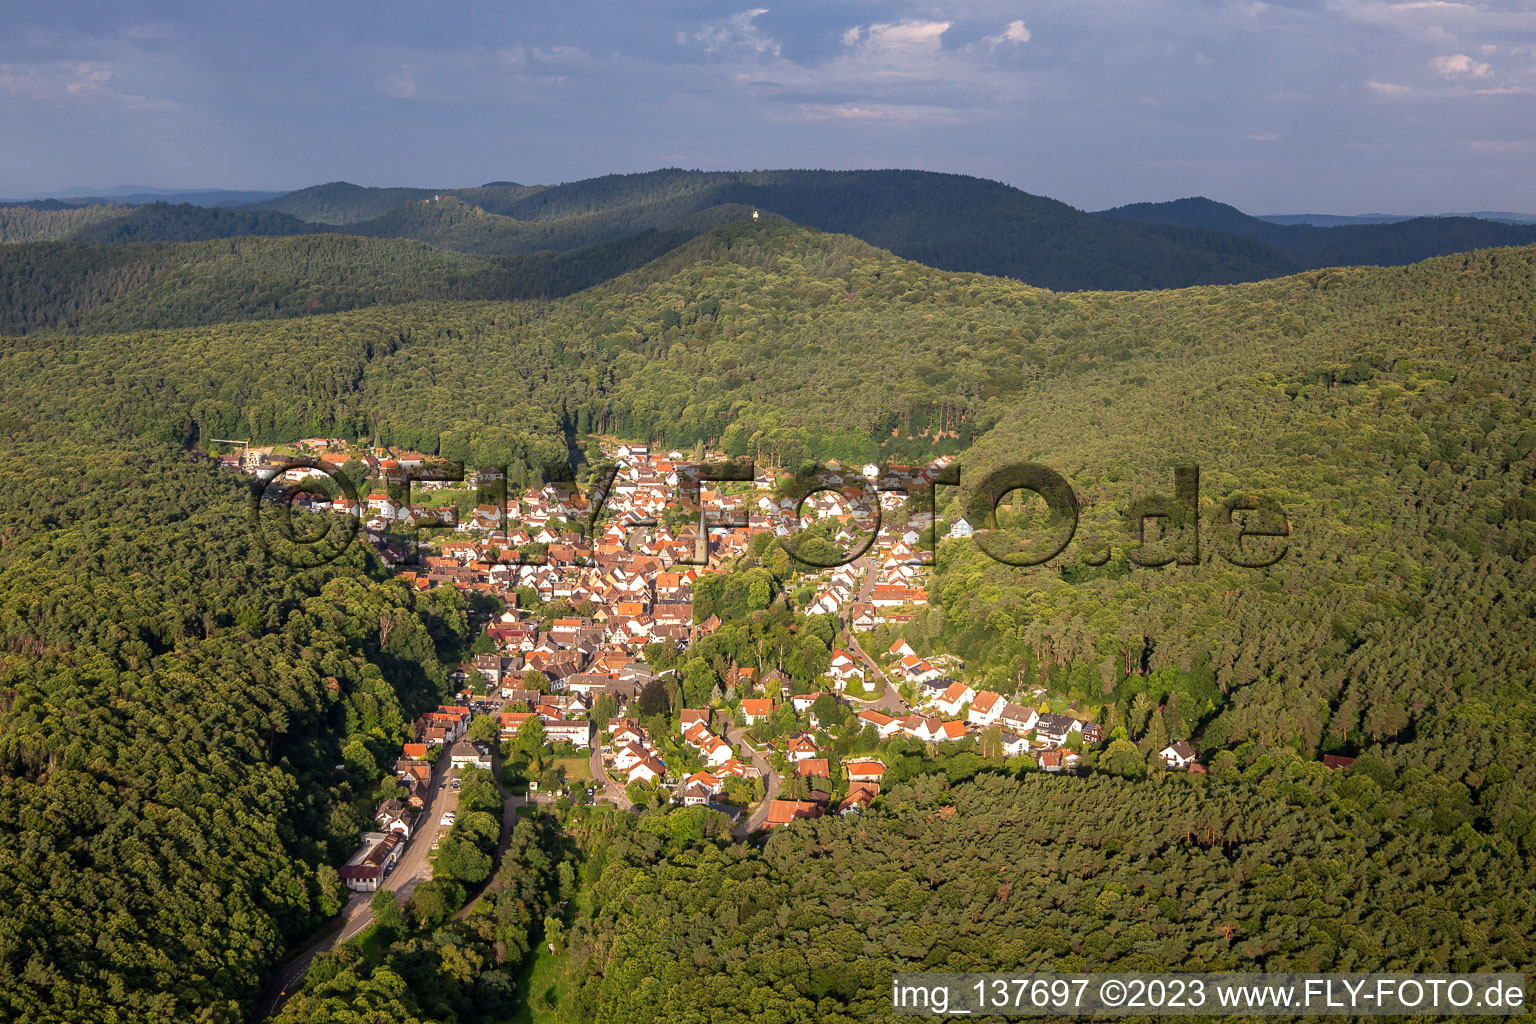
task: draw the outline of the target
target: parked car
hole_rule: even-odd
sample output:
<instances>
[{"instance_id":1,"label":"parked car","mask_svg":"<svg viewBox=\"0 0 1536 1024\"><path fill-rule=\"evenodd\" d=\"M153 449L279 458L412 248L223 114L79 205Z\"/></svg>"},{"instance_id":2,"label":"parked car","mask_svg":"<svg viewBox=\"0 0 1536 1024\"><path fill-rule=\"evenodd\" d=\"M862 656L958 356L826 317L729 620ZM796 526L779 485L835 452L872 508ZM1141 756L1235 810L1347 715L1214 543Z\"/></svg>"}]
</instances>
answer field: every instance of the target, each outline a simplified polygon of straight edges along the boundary
<instances>
[{"instance_id":1,"label":"parked car","mask_svg":"<svg viewBox=\"0 0 1536 1024\"><path fill-rule=\"evenodd\" d=\"M443 814L440 819L440 824L444 826L452 826L455 821L455 813L450 811Z\"/></svg>"}]
</instances>

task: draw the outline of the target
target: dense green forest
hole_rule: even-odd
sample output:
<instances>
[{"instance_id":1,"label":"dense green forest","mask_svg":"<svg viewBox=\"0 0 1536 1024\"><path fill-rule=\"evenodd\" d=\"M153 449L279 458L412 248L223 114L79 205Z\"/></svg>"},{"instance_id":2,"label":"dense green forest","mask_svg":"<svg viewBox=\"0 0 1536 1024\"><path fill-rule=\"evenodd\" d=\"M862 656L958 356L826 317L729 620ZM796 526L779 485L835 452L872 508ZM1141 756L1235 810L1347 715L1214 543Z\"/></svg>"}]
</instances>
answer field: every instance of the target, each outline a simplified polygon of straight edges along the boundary
<instances>
[{"instance_id":1,"label":"dense green forest","mask_svg":"<svg viewBox=\"0 0 1536 1024\"><path fill-rule=\"evenodd\" d=\"M437 702L445 684L441 663L463 647L468 626L462 600L451 590L421 595L387 578L360 546L324 569L297 570L274 563L250 528L245 485L210 464L155 442L126 439L111 445L60 436L46 442L9 444L0 458L9 482L0 504L0 818L11 824L0 835L0 1015L17 1022L69 1020L248 1020L257 988L289 947L338 910L345 894L334 867L351 854L365 817L354 802L403 741L413 715Z\"/></svg>"},{"instance_id":2,"label":"dense green forest","mask_svg":"<svg viewBox=\"0 0 1536 1024\"><path fill-rule=\"evenodd\" d=\"M647 248L641 236L659 232L674 245L755 208L822 231L845 233L932 267L1006 276L1051 289L1153 289L1259 280L1310 268L1349 264L1399 265L1453 252L1536 242L1536 229L1468 218L1422 218L1398 224L1322 228L1274 225L1205 199L1125 206L1096 215L992 181L965 176L915 171L810 171L707 172L667 169L545 186L495 183L464 189L364 188L340 181L308 188L234 210L165 203L47 208L35 203L0 207L0 241L164 242L338 231L363 236L414 240L464 253L517 258L608 245ZM565 290L549 287L478 294L489 299L565 293L636 266L629 262Z\"/></svg>"},{"instance_id":3,"label":"dense green forest","mask_svg":"<svg viewBox=\"0 0 1536 1024\"><path fill-rule=\"evenodd\" d=\"M0 242L17 242L66 240L84 242L149 242L198 241L220 238L301 234L321 230L297 218L277 211L239 210L200 206L189 203L171 204L164 201L133 206L112 204L90 205L59 209L39 208L34 204L0 206Z\"/></svg>"},{"instance_id":4,"label":"dense green forest","mask_svg":"<svg viewBox=\"0 0 1536 1024\"><path fill-rule=\"evenodd\" d=\"M1399 773L1377 762L1340 774L1285 754L1225 756L1210 779L1168 776L1155 780L1012 778L972 765L895 787L862 817L810 821L772 835L760 851L623 831L591 843L584 871L591 902L568 934L573 950L585 958L567 1008L574 1019L597 1022L900 1021L888 1011L892 972L1037 971L1410 971L1529 970L1536 919L1532 871L1507 843L1442 831L1418 809L1454 797L1427 767Z\"/></svg>"},{"instance_id":5,"label":"dense green forest","mask_svg":"<svg viewBox=\"0 0 1536 1024\"><path fill-rule=\"evenodd\" d=\"M1536 247L1489 249L1396 268L1334 268L1246 284L1151 292L1070 293L906 261L862 241L767 218L586 250L592 287L495 295L475 290L525 257L463 255L398 240L318 235L142 245L51 243L5 248L9 336L0 340L0 463L12 478L0 502L0 819L22 825L0 833L0 977L7 1020L243 1020L282 953L340 906L334 866L351 850L370 764L392 755L413 713L435 702L468 637L466 609L450 589L413 593L359 549L324 569L281 569L249 531L243 485L188 452L211 437L359 437L531 473L599 431L683 446L703 440L766 463L959 455L962 487L938 493L941 519L953 523L990 469L1029 459L1062 473L1083 504L1075 541L1043 568L1005 567L965 540L940 542L931 608L900 631L922 652L953 652L1002 693L1044 685L1101 715L1113 738L1080 778L1023 772L971 744L910 764L864 817L797 823L757 849L730 843L687 812L518 823L499 884L455 920L449 878L368 944L325 959L284 1020L499 1021L541 929L569 946L563 1010L577 1020L851 1020L879 1013L892 969L1532 969L1536 695L1536 426L1528 410L1536 345ZM679 697L711 693L721 664L773 646L801 683L818 677L831 626L782 608L796 582L781 551L760 549L762 564L700 588L697 600L728 623L682 665ZM1140 568L1125 512L1138 497L1172 493L1175 465L1200 465L1199 564ZM675 198L676 183L615 178L587 197L505 185L501 215L527 225ZM1284 557L1264 570L1237 566L1221 503L1254 493L1277 500L1291 526ZM1147 771L1146 753L1185 735L1212 769L1204 778ZM490 825L469 813L450 863L484 865ZM1359 756L1341 773L1316 761L1327 751Z\"/></svg>"},{"instance_id":6,"label":"dense green forest","mask_svg":"<svg viewBox=\"0 0 1536 1024\"><path fill-rule=\"evenodd\" d=\"M699 225L689 224L666 230L644 230L613 241L565 251L502 257L474 256L413 241L334 235L235 238L207 242L122 245L46 242L0 247L0 332L17 334L59 327L91 333L306 316L376 305L428 300L501 300L562 296L592 286L654 259L698 234Z\"/></svg>"},{"instance_id":7,"label":"dense green forest","mask_svg":"<svg viewBox=\"0 0 1536 1024\"><path fill-rule=\"evenodd\" d=\"M367 188L344 182L333 182L298 190L280 196L250 204L249 209L275 211L312 223L327 225L345 225L379 217L407 203L423 201L438 193L431 188Z\"/></svg>"},{"instance_id":8,"label":"dense green forest","mask_svg":"<svg viewBox=\"0 0 1536 1024\"><path fill-rule=\"evenodd\" d=\"M127 422L176 440L247 435L271 442L302 433L376 434L382 440L470 461L547 458L549 448L506 438L599 430L679 444L719 438L728 451L787 464L807 456L854 458L960 449L985 433L1034 389L1123 363L1127 380L1187 353L1189 337L1227 338L1234 358L1279 358L1298 383L1323 362L1350 365L1363 355L1382 353L1369 334L1384 326L1409 340L1427 317L1441 317L1446 328L1470 334L1487 315L1504 344L1517 341L1528 313L1516 293L1530 264L1529 250L1492 250L1397 270L1321 272L1226 289L1147 294L1060 295L997 278L932 270L849 239L806 231L781 221L742 221L707 233L636 271L555 302L415 304L277 322L210 325L194 331L55 336L42 332L9 347L4 406L19 427L53 418ZM1455 288L1467 299L1429 314L1420 296ZM135 300L138 318L158 315L154 288ZM401 289L410 288L409 263L400 263ZM360 269L370 250L358 242L354 257Z\"/></svg>"},{"instance_id":9,"label":"dense green forest","mask_svg":"<svg viewBox=\"0 0 1536 1024\"><path fill-rule=\"evenodd\" d=\"M53 202L43 203L33 202L5 205L0 205L0 243L12 243L61 240L69 238L76 232L98 223L108 223L126 216L130 208L116 204L71 205Z\"/></svg>"}]
</instances>

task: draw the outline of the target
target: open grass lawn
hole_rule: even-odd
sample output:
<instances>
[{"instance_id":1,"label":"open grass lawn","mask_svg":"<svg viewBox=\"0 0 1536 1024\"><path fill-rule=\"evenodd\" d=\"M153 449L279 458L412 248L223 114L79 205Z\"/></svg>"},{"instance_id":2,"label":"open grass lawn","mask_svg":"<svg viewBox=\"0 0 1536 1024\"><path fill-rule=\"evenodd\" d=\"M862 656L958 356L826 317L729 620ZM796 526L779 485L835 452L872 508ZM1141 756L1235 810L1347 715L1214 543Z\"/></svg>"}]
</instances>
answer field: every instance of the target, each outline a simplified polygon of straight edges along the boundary
<instances>
[{"instance_id":1,"label":"open grass lawn","mask_svg":"<svg viewBox=\"0 0 1536 1024\"><path fill-rule=\"evenodd\" d=\"M564 770L564 776L567 780L576 781L586 781L591 779L590 762L589 758L584 756L575 756L556 759L554 763Z\"/></svg>"},{"instance_id":2,"label":"open grass lawn","mask_svg":"<svg viewBox=\"0 0 1536 1024\"><path fill-rule=\"evenodd\" d=\"M542 942L529 957L518 980L518 992L523 1004L519 1010L500 1024L576 1024L575 1019L561 1015L560 1008L565 1004L575 963L569 952L554 956Z\"/></svg>"}]
</instances>

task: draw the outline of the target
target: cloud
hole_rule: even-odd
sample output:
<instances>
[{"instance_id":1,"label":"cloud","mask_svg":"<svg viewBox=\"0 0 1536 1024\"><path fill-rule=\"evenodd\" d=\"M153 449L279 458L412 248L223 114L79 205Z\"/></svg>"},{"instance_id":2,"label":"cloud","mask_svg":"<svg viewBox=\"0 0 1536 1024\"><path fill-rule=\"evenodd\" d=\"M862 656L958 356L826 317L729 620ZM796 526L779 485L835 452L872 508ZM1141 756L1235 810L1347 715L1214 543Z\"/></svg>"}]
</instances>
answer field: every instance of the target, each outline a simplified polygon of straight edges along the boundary
<instances>
[{"instance_id":1,"label":"cloud","mask_svg":"<svg viewBox=\"0 0 1536 1024\"><path fill-rule=\"evenodd\" d=\"M1261 142L1271 142L1279 139L1279 135L1274 132L1258 133L1248 134L1243 137L1248 141Z\"/></svg>"},{"instance_id":2,"label":"cloud","mask_svg":"<svg viewBox=\"0 0 1536 1024\"><path fill-rule=\"evenodd\" d=\"M940 53L942 36L951 27L951 22L910 20L892 23L872 24L866 27L849 29L842 37L844 45L868 57L900 60L915 58L930 58Z\"/></svg>"},{"instance_id":3,"label":"cloud","mask_svg":"<svg viewBox=\"0 0 1536 1024\"><path fill-rule=\"evenodd\" d=\"M890 122L913 121L959 121L952 111L934 107L889 105L877 107L863 106L855 104L832 105L828 104L798 104L796 111L799 119L810 121L883 121Z\"/></svg>"},{"instance_id":4,"label":"cloud","mask_svg":"<svg viewBox=\"0 0 1536 1024\"><path fill-rule=\"evenodd\" d=\"M1402 97L1412 94L1414 90L1410 86L1394 83L1384 82L1372 79L1366 83L1368 88L1381 95L1391 97Z\"/></svg>"},{"instance_id":5,"label":"cloud","mask_svg":"<svg viewBox=\"0 0 1536 1024\"><path fill-rule=\"evenodd\" d=\"M1536 152L1536 140L1473 140L1465 143L1466 148L1484 152L1503 153L1529 153Z\"/></svg>"},{"instance_id":6,"label":"cloud","mask_svg":"<svg viewBox=\"0 0 1536 1024\"><path fill-rule=\"evenodd\" d=\"M1477 62L1465 53L1433 57L1430 62L1431 67L1443 78L1449 79L1466 78L1482 78L1490 72L1490 65L1485 62Z\"/></svg>"},{"instance_id":7,"label":"cloud","mask_svg":"<svg viewBox=\"0 0 1536 1024\"><path fill-rule=\"evenodd\" d=\"M1023 44L1030 41L1031 33L1022 20L1013 20L1007 27L1004 32L998 35L985 37L986 42L998 45L1005 43Z\"/></svg>"},{"instance_id":8,"label":"cloud","mask_svg":"<svg viewBox=\"0 0 1536 1024\"><path fill-rule=\"evenodd\" d=\"M680 45L696 44L713 54L747 53L777 57L781 52L780 44L760 30L754 21L769 10L759 8L741 12L726 18L706 23L694 32L679 32L677 38Z\"/></svg>"},{"instance_id":9,"label":"cloud","mask_svg":"<svg viewBox=\"0 0 1536 1024\"><path fill-rule=\"evenodd\" d=\"M170 109L176 106L175 102L123 91L112 85L118 71L112 64L96 61L52 61L32 64L14 63L0 63L0 96L37 103L65 104L80 103L105 103L133 111Z\"/></svg>"},{"instance_id":10,"label":"cloud","mask_svg":"<svg viewBox=\"0 0 1536 1024\"><path fill-rule=\"evenodd\" d=\"M775 121L911 124L926 122L950 124L971 123L1001 111L1018 112L1027 100L1027 77L998 59L995 46L975 34L971 43L959 44L945 35L955 26L952 21L913 18L862 24L830 31L837 45L829 55L813 61L798 61L770 53L743 55L734 82L764 103L763 116ZM1012 36L1012 46L1028 35L1021 23L1005 27L1000 39Z\"/></svg>"},{"instance_id":11,"label":"cloud","mask_svg":"<svg viewBox=\"0 0 1536 1024\"><path fill-rule=\"evenodd\" d=\"M385 76L381 84L381 90L387 96L400 99L411 99L416 97L418 86L418 74L421 69L419 65L402 68L398 73Z\"/></svg>"}]
</instances>

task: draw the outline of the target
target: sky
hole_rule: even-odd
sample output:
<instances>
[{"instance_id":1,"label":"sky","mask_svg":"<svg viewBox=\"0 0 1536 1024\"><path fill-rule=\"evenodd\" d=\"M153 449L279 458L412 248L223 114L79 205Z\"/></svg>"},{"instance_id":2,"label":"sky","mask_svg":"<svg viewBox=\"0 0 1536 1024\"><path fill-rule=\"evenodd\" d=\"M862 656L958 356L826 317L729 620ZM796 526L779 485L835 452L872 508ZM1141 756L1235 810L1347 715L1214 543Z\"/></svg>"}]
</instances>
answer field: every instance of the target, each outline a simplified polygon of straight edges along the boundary
<instances>
[{"instance_id":1,"label":"sky","mask_svg":"<svg viewBox=\"0 0 1536 1024\"><path fill-rule=\"evenodd\" d=\"M707 2L288 2L8 0L0 44L0 196L118 185L286 189L340 179L367 185L464 186L495 180L542 184L668 166L714 169L905 167L976 174L1089 209L1202 194L1254 213L1432 213L1486 210L1536 211L1536 1L1366 0L1076 0L1007 3L858 0Z\"/></svg>"}]
</instances>

